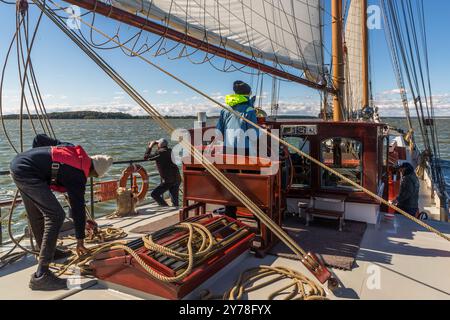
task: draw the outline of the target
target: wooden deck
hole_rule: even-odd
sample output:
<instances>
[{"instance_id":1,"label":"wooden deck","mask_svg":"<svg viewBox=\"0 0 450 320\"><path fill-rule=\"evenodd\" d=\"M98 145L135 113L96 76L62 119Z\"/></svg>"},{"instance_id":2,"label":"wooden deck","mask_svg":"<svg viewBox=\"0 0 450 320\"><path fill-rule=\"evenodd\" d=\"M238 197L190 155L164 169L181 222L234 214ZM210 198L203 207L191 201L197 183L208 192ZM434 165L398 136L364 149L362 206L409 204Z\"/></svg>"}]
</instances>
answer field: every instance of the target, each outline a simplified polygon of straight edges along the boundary
<instances>
[{"instance_id":1,"label":"wooden deck","mask_svg":"<svg viewBox=\"0 0 450 320\"><path fill-rule=\"evenodd\" d=\"M334 293L327 291L330 299L450 299L450 243L419 227L405 218L397 216L394 220L381 221L378 226L369 226L363 239L357 258L357 267L351 272L333 270L342 287ZM82 277L80 282L78 277L70 279L72 289L53 292L34 292L28 289L29 276L35 271L36 260L29 256L1 270L0 271L0 299L94 299L105 300L152 299L157 298L126 288L122 288L91 278ZM214 294L221 294L233 284L240 272L259 265L286 266L307 274L307 270L297 261L269 256L263 259L256 258L250 253L245 253L195 290L185 299L198 299L200 291L207 288ZM164 210L153 205L140 208L138 216L116 220L98 219L99 225L120 227L129 233L129 240L141 235L130 233L131 229L178 213L170 209ZM250 293L247 299L266 299L271 288ZM438 222L429 222L438 229L450 236L450 225ZM1 250L7 250L7 246Z\"/></svg>"}]
</instances>

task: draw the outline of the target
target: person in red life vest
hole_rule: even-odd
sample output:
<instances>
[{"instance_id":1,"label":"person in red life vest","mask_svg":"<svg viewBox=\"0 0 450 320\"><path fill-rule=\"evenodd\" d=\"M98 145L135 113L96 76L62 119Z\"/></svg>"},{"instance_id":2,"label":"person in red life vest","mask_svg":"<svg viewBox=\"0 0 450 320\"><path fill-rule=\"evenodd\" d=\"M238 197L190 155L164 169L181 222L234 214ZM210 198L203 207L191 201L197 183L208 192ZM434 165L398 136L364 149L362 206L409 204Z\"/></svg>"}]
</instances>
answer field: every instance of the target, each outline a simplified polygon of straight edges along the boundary
<instances>
[{"instance_id":1,"label":"person in red life vest","mask_svg":"<svg viewBox=\"0 0 450 320\"><path fill-rule=\"evenodd\" d=\"M84 245L86 219L85 204L85 190L88 177L101 177L106 173L112 164L112 158L104 155L88 156L81 146L63 145L36 147L17 155L10 164L11 175L21 195L33 233L40 250L37 271L31 277L29 285L32 290L41 290L45 291L67 289L66 279L60 279L49 270L49 264L62 254L56 250L57 239L65 217L65 212L61 205L52 191L66 192L70 203L77 242L76 250L79 256L88 252Z\"/></svg>"}]
</instances>

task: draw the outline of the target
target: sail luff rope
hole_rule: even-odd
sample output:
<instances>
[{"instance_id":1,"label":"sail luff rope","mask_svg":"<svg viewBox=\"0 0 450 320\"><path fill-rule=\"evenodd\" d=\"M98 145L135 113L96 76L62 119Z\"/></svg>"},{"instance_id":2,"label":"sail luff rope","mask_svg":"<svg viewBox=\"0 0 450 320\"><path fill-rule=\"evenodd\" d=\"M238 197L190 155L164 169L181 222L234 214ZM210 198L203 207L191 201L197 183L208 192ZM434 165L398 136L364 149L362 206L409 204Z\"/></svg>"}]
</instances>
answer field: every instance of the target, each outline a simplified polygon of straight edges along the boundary
<instances>
[{"instance_id":1,"label":"sail luff rope","mask_svg":"<svg viewBox=\"0 0 450 320\"><path fill-rule=\"evenodd\" d=\"M237 117L253 126L280 143L290 148L300 155L327 171L335 175L346 182L370 196L376 200L393 209L397 212L428 230L436 234L442 238L450 242L450 237L412 216L403 210L393 205L386 200L369 190L356 183L335 170L329 167L285 141L265 129L242 116L231 108L221 103L207 94L191 85L185 81L144 57L136 53L136 56L167 75L176 80L185 86L196 92L217 105L233 114ZM229 180L215 167L209 162L209 160L201 155L200 160L205 160L205 163L211 166L211 171L217 171L218 176L222 175L226 184ZM84 24L92 28L100 34L108 38L109 36L100 30L91 25L82 19L78 19ZM243 199L236 197L246 204L248 200L252 204L251 200L242 193ZM254 214L264 222L267 221L267 217L262 213L263 219L257 214ZM241 191L230 182L231 189L235 190L235 187L239 193ZM60 7L53 0L48 0L57 7ZM194 156L197 156L198 150L194 149ZM131 51L132 50L124 46L127 51ZM39 0L32 0L39 4ZM282 229L275 225L278 228L284 233ZM270 223L274 223L269 218ZM257 206L258 212L261 211ZM159 114L157 110L154 111Z\"/></svg>"}]
</instances>

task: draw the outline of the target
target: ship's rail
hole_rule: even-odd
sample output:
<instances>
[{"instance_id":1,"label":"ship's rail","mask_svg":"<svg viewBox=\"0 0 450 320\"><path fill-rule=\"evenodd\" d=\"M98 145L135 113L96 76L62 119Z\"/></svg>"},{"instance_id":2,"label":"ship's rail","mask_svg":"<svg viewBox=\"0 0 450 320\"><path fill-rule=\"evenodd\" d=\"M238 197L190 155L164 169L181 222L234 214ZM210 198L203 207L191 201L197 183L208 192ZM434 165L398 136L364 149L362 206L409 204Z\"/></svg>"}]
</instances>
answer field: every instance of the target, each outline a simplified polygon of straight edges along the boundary
<instances>
[{"instance_id":1,"label":"ship's rail","mask_svg":"<svg viewBox=\"0 0 450 320\"><path fill-rule=\"evenodd\" d=\"M444 190L441 194L440 186L432 179L432 164L430 161L426 161L425 174L425 180L428 179L431 186L431 192L430 196L436 200L436 197L440 199L441 221L446 221L450 220L450 209L449 211L450 203L450 195L448 190ZM419 145L416 142L414 145L415 152L417 152L416 156L420 155L423 151ZM444 199L444 203L441 202L442 199ZM441 159L438 160L441 161Z\"/></svg>"},{"instance_id":2,"label":"ship's rail","mask_svg":"<svg viewBox=\"0 0 450 320\"><path fill-rule=\"evenodd\" d=\"M86 206L89 207L90 214L95 218L95 205L103 201L95 201L95 186L100 184L101 181L96 182L96 179L92 177L88 179L87 188L89 188L89 201L86 202ZM13 202L12 196L10 199L1 200L0 203L0 246L6 243L3 238L3 231L4 221L8 213L3 212L2 208L10 208ZM132 165L147 162L149 160L139 159L137 160L129 160L117 161L113 162L113 166L126 165ZM10 176L10 170L0 170L0 176ZM22 201L19 195L16 201L16 204L20 204ZM153 175L158 173L152 171L149 175ZM131 175L130 180L131 184L133 179Z\"/></svg>"}]
</instances>

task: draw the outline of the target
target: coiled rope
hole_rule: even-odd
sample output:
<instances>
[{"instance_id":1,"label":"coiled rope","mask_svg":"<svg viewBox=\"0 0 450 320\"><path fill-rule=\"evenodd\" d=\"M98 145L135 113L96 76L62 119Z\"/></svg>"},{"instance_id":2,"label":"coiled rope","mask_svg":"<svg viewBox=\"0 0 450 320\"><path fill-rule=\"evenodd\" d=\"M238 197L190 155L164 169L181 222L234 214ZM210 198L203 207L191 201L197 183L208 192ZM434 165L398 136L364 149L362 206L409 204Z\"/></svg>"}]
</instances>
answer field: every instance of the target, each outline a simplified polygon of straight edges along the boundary
<instances>
[{"instance_id":1,"label":"coiled rope","mask_svg":"<svg viewBox=\"0 0 450 320\"><path fill-rule=\"evenodd\" d=\"M188 223L184 222L175 226L175 228L188 230L187 253L179 252L167 247L154 242L151 235L142 237L145 247L150 250L178 260L187 262L188 264L185 270L179 274L172 277L166 276L154 270L132 249L123 243L118 242L101 245L90 249L89 254L82 256L77 256L71 259L58 273L60 275L67 273L70 267L74 265L81 269L82 273L91 273L89 265L98 255L106 251L121 249L127 253L152 277L163 282L167 282L171 283L180 281L189 275L195 265L195 261L202 259L211 253L216 242L211 232L203 225L195 223ZM194 250L194 242L196 235L200 237L201 243L197 251Z\"/></svg>"},{"instance_id":2,"label":"coiled rope","mask_svg":"<svg viewBox=\"0 0 450 320\"><path fill-rule=\"evenodd\" d=\"M269 296L262 298L266 300L274 300L279 297L283 297L283 300L326 300L326 294L323 288L302 274L291 269L284 267L260 266L260 267L249 269L240 274L235 284L220 297L214 297L208 289L200 293L202 300L220 299L227 300L242 300L245 294L266 288L265 292L269 291L266 287L275 285L282 282L286 284L286 280L290 280L289 284L280 287L270 292ZM287 293L288 289L291 292Z\"/></svg>"}]
</instances>

